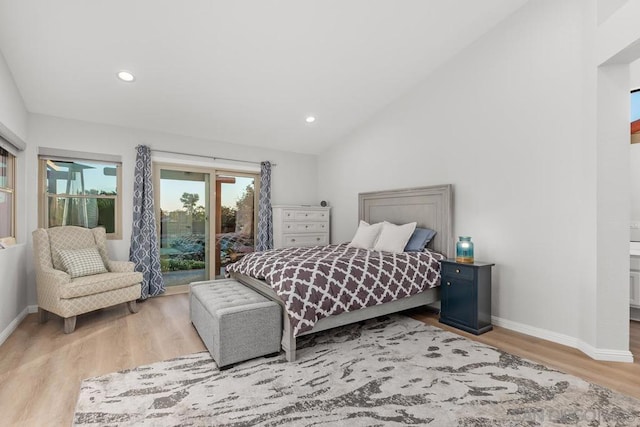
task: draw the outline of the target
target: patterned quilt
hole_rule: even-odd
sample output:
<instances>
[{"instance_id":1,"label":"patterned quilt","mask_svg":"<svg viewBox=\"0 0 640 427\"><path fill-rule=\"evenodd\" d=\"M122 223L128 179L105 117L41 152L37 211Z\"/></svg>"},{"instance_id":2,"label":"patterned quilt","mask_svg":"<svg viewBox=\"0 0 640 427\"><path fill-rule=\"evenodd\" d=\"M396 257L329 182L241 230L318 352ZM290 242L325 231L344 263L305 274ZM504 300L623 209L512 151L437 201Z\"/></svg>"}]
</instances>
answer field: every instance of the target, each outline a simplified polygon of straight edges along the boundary
<instances>
[{"instance_id":1,"label":"patterned quilt","mask_svg":"<svg viewBox=\"0 0 640 427\"><path fill-rule=\"evenodd\" d=\"M292 324L294 335L310 330L319 319L330 316L392 301L413 295L438 285L440 280L440 261L445 257L435 252L419 252L389 253L349 247L345 244L300 248L287 248L247 254L239 261L226 267L227 275L232 272L243 274L263 280L271 286L284 303Z\"/></svg>"}]
</instances>

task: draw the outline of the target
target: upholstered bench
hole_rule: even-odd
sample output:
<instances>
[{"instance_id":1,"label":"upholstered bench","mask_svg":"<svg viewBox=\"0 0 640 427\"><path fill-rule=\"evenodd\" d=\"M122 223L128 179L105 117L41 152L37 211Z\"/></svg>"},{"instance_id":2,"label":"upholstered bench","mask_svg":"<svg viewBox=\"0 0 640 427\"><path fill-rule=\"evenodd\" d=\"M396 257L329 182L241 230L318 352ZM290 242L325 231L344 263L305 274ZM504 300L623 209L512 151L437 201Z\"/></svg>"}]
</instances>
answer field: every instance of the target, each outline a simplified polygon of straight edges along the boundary
<instances>
[{"instance_id":1,"label":"upholstered bench","mask_svg":"<svg viewBox=\"0 0 640 427\"><path fill-rule=\"evenodd\" d=\"M190 283L190 314L192 322L216 363L221 368L246 360L279 352L282 330L282 319L280 306L275 302L270 300L233 279L209 281Z\"/></svg>"}]
</instances>

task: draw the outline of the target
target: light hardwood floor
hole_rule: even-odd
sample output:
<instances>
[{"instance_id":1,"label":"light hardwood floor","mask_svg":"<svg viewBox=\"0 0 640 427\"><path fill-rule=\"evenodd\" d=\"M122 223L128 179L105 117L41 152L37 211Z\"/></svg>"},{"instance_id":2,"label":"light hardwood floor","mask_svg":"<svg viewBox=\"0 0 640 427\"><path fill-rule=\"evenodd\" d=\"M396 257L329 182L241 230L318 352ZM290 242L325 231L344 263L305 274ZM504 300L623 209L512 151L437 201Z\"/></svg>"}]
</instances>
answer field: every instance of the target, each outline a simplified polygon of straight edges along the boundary
<instances>
[{"instance_id":1,"label":"light hardwood floor","mask_svg":"<svg viewBox=\"0 0 640 427\"><path fill-rule=\"evenodd\" d=\"M65 335L62 330L63 320L54 316L45 324L38 324L37 314L30 314L0 348L0 425L15 426L69 426L72 422L81 379L87 378L206 350L189 320L188 298L186 294L155 298L139 304L139 313L129 314L125 304L79 316L74 334Z\"/></svg>"},{"instance_id":2,"label":"light hardwood floor","mask_svg":"<svg viewBox=\"0 0 640 427\"><path fill-rule=\"evenodd\" d=\"M580 351L576 349L495 326L493 330L478 336L439 323L437 313L424 310L411 313L412 317L427 323L458 334L463 336L498 348L502 350L582 378L590 382L604 386L620 392L640 399L640 322L630 321L630 349L634 356L634 363L608 362L595 361Z\"/></svg>"},{"instance_id":3,"label":"light hardwood floor","mask_svg":"<svg viewBox=\"0 0 640 427\"><path fill-rule=\"evenodd\" d=\"M185 293L152 299L140 304L140 313L129 315L125 305L99 311L78 317L76 331L68 336L62 332L62 320L54 316L44 325L38 324L36 314L29 315L0 348L0 425L15 426L49 425L62 426L71 425L80 384L82 379L206 350L189 320L188 297ZM419 310L409 313L415 318L535 361L584 378L627 394L640 398L640 323L632 322L631 346L637 361L632 364L596 362L574 349L499 328L478 337L438 323L437 314L424 310Z\"/></svg>"}]
</instances>

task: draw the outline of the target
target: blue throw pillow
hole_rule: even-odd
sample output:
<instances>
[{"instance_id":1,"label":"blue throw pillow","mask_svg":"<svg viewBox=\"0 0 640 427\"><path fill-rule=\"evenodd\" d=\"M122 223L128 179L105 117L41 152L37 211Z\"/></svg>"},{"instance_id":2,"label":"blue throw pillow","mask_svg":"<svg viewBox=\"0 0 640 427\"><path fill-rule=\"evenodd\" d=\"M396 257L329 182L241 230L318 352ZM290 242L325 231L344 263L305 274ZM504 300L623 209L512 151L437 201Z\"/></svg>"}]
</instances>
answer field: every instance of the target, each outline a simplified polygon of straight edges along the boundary
<instances>
[{"instance_id":1,"label":"blue throw pillow","mask_svg":"<svg viewBox=\"0 0 640 427\"><path fill-rule=\"evenodd\" d=\"M416 228L409 240L404 249L405 252L421 252L433 238L436 234L436 231L430 229L424 228Z\"/></svg>"}]
</instances>

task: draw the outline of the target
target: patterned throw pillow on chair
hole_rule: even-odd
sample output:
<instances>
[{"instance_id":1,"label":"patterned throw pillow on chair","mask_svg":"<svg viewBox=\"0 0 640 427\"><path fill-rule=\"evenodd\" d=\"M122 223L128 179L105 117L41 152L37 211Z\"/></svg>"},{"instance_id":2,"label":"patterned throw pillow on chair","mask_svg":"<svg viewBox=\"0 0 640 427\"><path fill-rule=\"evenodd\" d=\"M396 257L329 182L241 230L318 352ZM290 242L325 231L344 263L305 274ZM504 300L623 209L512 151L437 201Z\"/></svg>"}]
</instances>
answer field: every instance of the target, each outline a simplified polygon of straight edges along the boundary
<instances>
[{"instance_id":1,"label":"patterned throw pillow on chair","mask_svg":"<svg viewBox=\"0 0 640 427\"><path fill-rule=\"evenodd\" d=\"M59 255L66 271L72 278L104 273L108 272L96 246L82 249L62 250L59 251Z\"/></svg>"}]
</instances>

